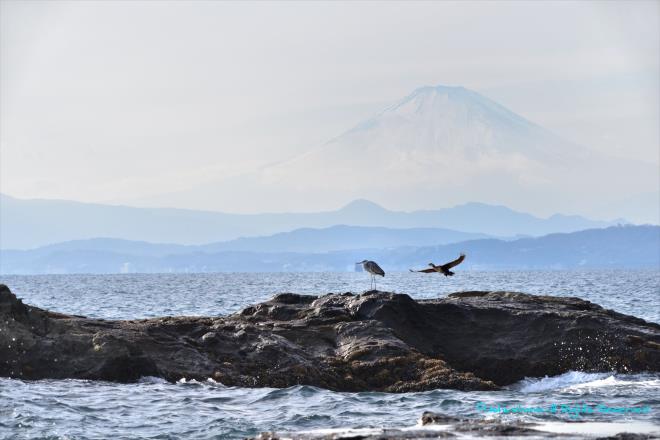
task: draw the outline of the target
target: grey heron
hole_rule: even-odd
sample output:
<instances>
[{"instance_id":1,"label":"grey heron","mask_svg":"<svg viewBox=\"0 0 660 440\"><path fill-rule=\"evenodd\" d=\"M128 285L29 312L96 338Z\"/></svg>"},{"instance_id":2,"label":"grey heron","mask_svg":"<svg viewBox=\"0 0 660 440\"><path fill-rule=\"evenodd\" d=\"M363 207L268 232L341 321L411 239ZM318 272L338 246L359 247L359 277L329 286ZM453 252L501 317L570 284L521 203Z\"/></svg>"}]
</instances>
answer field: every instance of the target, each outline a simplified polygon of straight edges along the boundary
<instances>
[{"instance_id":1,"label":"grey heron","mask_svg":"<svg viewBox=\"0 0 660 440\"><path fill-rule=\"evenodd\" d=\"M426 269L418 270L414 270L410 269L411 272L432 273L436 272L441 273L446 276L453 276L454 272L448 270L462 263L465 258L465 254L461 253L457 259L440 266L437 266L433 263L429 263L430 268Z\"/></svg>"},{"instance_id":2,"label":"grey heron","mask_svg":"<svg viewBox=\"0 0 660 440\"><path fill-rule=\"evenodd\" d=\"M370 273L374 291L376 288L376 275L384 277L385 273L379 265L373 261L367 260L362 261L355 264L362 264L364 270ZM371 283L370 286L371 288Z\"/></svg>"}]
</instances>

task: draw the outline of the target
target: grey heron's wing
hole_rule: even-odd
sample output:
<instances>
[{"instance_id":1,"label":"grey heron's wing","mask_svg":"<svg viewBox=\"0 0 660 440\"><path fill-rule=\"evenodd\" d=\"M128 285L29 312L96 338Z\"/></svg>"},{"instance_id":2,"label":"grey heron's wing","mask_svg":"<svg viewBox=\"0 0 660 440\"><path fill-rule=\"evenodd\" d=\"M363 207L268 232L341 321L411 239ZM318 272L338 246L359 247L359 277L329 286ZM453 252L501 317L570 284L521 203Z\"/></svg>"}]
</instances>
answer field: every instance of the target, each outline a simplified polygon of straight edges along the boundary
<instances>
[{"instance_id":1,"label":"grey heron's wing","mask_svg":"<svg viewBox=\"0 0 660 440\"><path fill-rule=\"evenodd\" d=\"M459 258L457 258L457 259L447 263L442 266L445 269L449 269L458 265L463 262L463 261L465 258L465 254L460 254Z\"/></svg>"},{"instance_id":2,"label":"grey heron's wing","mask_svg":"<svg viewBox=\"0 0 660 440\"><path fill-rule=\"evenodd\" d=\"M386 274L385 273L381 267L376 263L372 261L370 261L365 264L368 271L376 275L384 276Z\"/></svg>"},{"instance_id":3,"label":"grey heron's wing","mask_svg":"<svg viewBox=\"0 0 660 440\"><path fill-rule=\"evenodd\" d=\"M417 270L409 269L411 272L428 273L432 273L436 272L436 270L432 268L428 268L428 269Z\"/></svg>"}]
</instances>

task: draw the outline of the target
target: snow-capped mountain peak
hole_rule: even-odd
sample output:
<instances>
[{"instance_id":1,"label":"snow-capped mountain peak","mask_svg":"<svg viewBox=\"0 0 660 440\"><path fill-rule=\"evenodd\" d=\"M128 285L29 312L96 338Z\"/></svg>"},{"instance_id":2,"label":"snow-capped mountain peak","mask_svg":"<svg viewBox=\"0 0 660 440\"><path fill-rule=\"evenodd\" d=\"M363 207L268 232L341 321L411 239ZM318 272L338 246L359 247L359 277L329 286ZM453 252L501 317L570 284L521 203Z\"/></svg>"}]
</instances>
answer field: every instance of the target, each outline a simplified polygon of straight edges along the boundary
<instances>
[{"instance_id":1,"label":"snow-capped mountain peak","mask_svg":"<svg viewBox=\"0 0 660 440\"><path fill-rule=\"evenodd\" d=\"M475 200L539 212L565 211L579 212L584 203L606 203L657 185L657 170L620 160L615 161L565 140L477 92L465 88L439 85L419 88L346 132L294 159L207 187L221 210L230 209L236 197L235 187L240 186L242 195L263 210L323 210L344 204L347 200L366 199L405 210L412 210L427 206L448 206ZM626 180L615 177L625 168ZM195 194L192 190L185 197L187 202ZM524 207L519 204L520 200L526 200Z\"/></svg>"},{"instance_id":2,"label":"snow-capped mountain peak","mask_svg":"<svg viewBox=\"0 0 660 440\"><path fill-rule=\"evenodd\" d=\"M329 180L343 189L372 186L376 182L382 187L443 186L449 184L465 184L475 177L488 173L504 173L515 180L528 184L541 183L548 179L539 169L548 164L560 165L567 151L574 151L574 147L482 95L461 87L436 86L420 88L376 115L317 149L289 162L265 170L262 177L267 184L285 183L292 176L305 181L312 188L326 185Z\"/></svg>"}]
</instances>

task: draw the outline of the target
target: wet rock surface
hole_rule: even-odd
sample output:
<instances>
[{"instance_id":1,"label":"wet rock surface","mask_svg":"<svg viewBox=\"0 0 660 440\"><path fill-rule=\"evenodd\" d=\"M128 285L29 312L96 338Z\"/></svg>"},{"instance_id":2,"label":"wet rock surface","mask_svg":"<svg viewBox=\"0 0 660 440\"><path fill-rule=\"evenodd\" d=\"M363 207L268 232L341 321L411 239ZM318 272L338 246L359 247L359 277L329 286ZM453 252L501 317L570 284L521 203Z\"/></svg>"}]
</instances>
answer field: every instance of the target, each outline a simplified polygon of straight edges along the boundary
<instances>
[{"instance_id":1,"label":"wet rock surface","mask_svg":"<svg viewBox=\"0 0 660 440\"><path fill-rule=\"evenodd\" d=\"M357 295L348 293L313 296L285 293L226 317L168 317L142 320L112 321L65 315L26 305L0 284L0 376L26 379L73 378L130 382L145 376L157 376L173 381L183 378L203 380L210 378L229 386L284 387L302 384L342 391L374 391L401 392L448 388L467 390L489 390L532 376L557 375L570 370L635 372L660 370L660 325L607 310L585 300L504 292L460 292L441 299L415 301L407 295L373 291Z\"/></svg>"},{"instance_id":2,"label":"wet rock surface","mask_svg":"<svg viewBox=\"0 0 660 440\"><path fill-rule=\"evenodd\" d=\"M629 433L618 433L608 437L599 437L595 435L586 435L582 433L571 433L569 428L566 433L560 433L544 431L544 427L538 424L515 421L503 422L495 419L489 420L477 420L463 419L432 412L425 412L416 426L404 428L392 428L340 429L302 432L296 433L284 433L264 432L251 440L402 440L459 438L464 439L485 437L490 439L501 438L556 439L568 440L589 438L597 440L650 440L658 437L653 434Z\"/></svg>"}]
</instances>

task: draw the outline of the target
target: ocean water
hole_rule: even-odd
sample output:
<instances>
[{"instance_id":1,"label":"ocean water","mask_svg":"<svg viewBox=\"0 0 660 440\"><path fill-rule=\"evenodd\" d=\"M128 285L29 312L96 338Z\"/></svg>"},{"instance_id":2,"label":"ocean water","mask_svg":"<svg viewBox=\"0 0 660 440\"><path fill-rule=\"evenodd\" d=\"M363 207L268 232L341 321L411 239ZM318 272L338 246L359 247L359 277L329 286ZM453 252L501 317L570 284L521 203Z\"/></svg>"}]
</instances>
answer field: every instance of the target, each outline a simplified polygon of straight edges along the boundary
<instances>
[{"instance_id":1,"label":"ocean water","mask_svg":"<svg viewBox=\"0 0 660 440\"><path fill-rule=\"evenodd\" d=\"M0 438L105 439L155 438L229 439L246 437L265 431L303 431L339 428L371 428L413 426L425 410L461 417L540 422L561 427L583 426L586 434L596 426L611 427L610 431L635 430L642 427L660 432L660 372L630 375L613 372L589 373L574 371L556 377L528 378L503 390L487 392L465 392L441 389L420 393L391 394L383 393L340 393L307 386L279 389L263 388L257 389L226 387L213 381L197 382L183 379L176 383L168 383L158 378L143 378L139 383L127 384L73 380L49 380L30 382L0 378ZM255 274L167 274L2 276L0 280L27 303L59 312L114 319L140 318L167 315L224 315L282 292L321 294L330 292L363 291L369 289L369 276L364 273L293 273ZM660 323L660 271L647 271L592 271L460 272L453 278L422 274L393 273L378 281L378 289L406 293L415 298L431 298L462 290L508 290L564 296L578 296L612 309ZM534 413L502 412L517 408L541 408ZM576 420L593 424L575 424Z\"/></svg>"}]
</instances>

